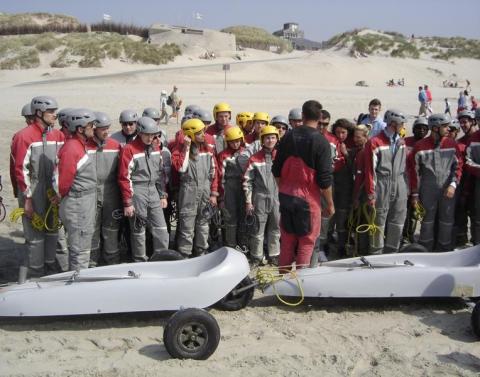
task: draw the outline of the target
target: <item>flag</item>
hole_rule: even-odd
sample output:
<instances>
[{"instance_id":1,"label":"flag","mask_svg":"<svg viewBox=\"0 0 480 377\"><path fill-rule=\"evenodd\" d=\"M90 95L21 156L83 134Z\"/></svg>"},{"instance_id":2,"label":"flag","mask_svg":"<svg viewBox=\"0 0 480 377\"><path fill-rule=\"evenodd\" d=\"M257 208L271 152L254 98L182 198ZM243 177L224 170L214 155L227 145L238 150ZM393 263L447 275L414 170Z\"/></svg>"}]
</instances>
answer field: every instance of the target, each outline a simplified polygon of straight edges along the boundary
<instances>
[{"instance_id":1,"label":"flag","mask_svg":"<svg viewBox=\"0 0 480 377\"><path fill-rule=\"evenodd\" d=\"M103 20L106 21L111 21L111 15L105 14L103 14Z\"/></svg>"},{"instance_id":2,"label":"flag","mask_svg":"<svg viewBox=\"0 0 480 377\"><path fill-rule=\"evenodd\" d=\"M203 19L203 15L198 12L194 13L194 18L197 20L201 20Z\"/></svg>"}]
</instances>

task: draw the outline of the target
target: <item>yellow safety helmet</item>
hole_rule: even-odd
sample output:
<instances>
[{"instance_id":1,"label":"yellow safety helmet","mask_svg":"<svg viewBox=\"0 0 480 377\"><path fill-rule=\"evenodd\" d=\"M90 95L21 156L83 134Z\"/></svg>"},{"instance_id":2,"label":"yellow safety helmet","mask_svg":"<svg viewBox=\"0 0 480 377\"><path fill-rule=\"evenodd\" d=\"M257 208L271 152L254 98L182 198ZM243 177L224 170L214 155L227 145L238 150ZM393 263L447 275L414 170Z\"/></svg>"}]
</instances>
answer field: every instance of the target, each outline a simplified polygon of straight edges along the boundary
<instances>
[{"instance_id":1,"label":"yellow safety helmet","mask_svg":"<svg viewBox=\"0 0 480 377\"><path fill-rule=\"evenodd\" d=\"M260 132L260 139L263 144L263 137L269 135L273 134L277 136L277 140L279 137L279 132L277 128L274 126L268 125L264 127L263 127Z\"/></svg>"},{"instance_id":2,"label":"yellow safety helmet","mask_svg":"<svg viewBox=\"0 0 480 377\"><path fill-rule=\"evenodd\" d=\"M253 115L255 115L251 112L241 112L237 114L236 119L236 123L238 127L244 128L247 124L248 121L252 121L253 119Z\"/></svg>"},{"instance_id":3,"label":"yellow safety helmet","mask_svg":"<svg viewBox=\"0 0 480 377\"><path fill-rule=\"evenodd\" d=\"M222 102L215 104L215 105L213 109L213 119L216 120L217 113L222 112L230 112L230 116L232 111L230 105L226 103Z\"/></svg>"},{"instance_id":4,"label":"yellow safety helmet","mask_svg":"<svg viewBox=\"0 0 480 377\"><path fill-rule=\"evenodd\" d=\"M268 113L264 112L256 112L253 117L253 121L255 121L257 120L266 122L268 125L270 122L270 117Z\"/></svg>"},{"instance_id":5,"label":"yellow safety helmet","mask_svg":"<svg viewBox=\"0 0 480 377\"><path fill-rule=\"evenodd\" d=\"M205 124L199 119L193 118L195 119L190 119L184 122L181 127L184 134L186 136L190 137L190 139L194 140L194 135L201 131L205 128Z\"/></svg>"},{"instance_id":6,"label":"yellow safety helmet","mask_svg":"<svg viewBox=\"0 0 480 377\"><path fill-rule=\"evenodd\" d=\"M242 131L239 127L235 126L229 126L231 127L227 127L224 133L225 140L228 142L233 141L240 139L242 139L243 141L244 136Z\"/></svg>"}]
</instances>

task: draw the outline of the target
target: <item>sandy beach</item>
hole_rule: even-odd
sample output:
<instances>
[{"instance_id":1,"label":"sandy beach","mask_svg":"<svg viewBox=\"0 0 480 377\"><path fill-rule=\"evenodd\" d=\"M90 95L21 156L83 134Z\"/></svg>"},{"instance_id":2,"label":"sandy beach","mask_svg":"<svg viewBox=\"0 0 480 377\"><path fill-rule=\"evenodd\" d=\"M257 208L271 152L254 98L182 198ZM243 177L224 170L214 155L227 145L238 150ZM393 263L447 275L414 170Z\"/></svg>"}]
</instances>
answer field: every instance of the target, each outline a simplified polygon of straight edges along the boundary
<instances>
[{"instance_id":1,"label":"sandy beach","mask_svg":"<svg viewBox=\"0 0 480 377\"><path fill-rule=\"evenodd\" d=\"M87 317L0 321L0 376L183 376L318 376L478 376L480 372L480 343L471 331L469 310L459 301L309 300L299 307L291 308L281 304L274 298L256 292L254 300L246 309L236 312L211 311L219 323L222 335L219 348L208 361L176 360L170 358L162 343L163 326L169 314L129 314ZM0 135L0 170L3 186L2 196L9 212L16 207L8 174L9 145L12 135L24 126L20 113L21 107L35 95L54 95L61 107L85 107L108 113L115 122L112 132L121 128L116 121L121 110L131 107L141 113L145 107L158 107L160 90L170 92L174 84L179 87L179 95L185 104L195 104L210 110L216 102L228 102L235 111L268 111L270 115L287 114L292 107L300 107L305 100L317 98L331 114L333 120L342 117L352 119L367 109L369 100L376 97L382 101L383 111L390 107L402 109L409 115L409 130L418 111L417 85L428 84L432 90L434 111L444 112L444 98L448 97L454 110L460 88L442 88L442 82L455 74L461 87L469 78L474 96L480 96L480 61L465 59L450 62L427 59L398 59L378 57L353 59L341 51L301 52L279 55L247 49L239 62L227 56L208 61L185 55L166 66L133 65L117 62L106 62L104 68L76 68L54 69L45 64L33 70L0 71L0 101L2 105L2 131ZM20 224L11 224L8 219L0 224L0 272L6 277L23 242ZM386 80L405 78L405 87L386 87ZM223 63L231 63L225 91ZM171 137L179 126L172 120L166 130ZM356 87L355 82L365 80L369 87Z\"/></svg>"}]
</instances>

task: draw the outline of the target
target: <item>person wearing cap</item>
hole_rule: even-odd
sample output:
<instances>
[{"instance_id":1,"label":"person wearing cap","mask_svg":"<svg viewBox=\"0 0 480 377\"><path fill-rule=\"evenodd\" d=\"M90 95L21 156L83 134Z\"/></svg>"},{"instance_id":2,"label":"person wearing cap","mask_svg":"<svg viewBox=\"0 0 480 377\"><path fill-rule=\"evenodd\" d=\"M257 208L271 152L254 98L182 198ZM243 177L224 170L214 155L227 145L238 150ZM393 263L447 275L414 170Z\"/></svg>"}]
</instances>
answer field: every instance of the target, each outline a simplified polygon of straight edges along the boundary
<instances>
[{"instance_id":1,"label":"person wearing cap","mask_svg":"<svg viewBox=\"0 0 480 377\"><path fill-rule=\"evenodd\" d=\"M374 221L378 230L370 236L370 254L395 253L399 250L407 209L407 195L408 191L405 165L407 156L404 141L399 135L406 122L406 118L401 110L389 110L385 129L366 143L365 150L365 190L369 206L375 209L376 215Z\"/></svg>"},{"instance_id":2,"label":"person wearing cap","mask_svg":"<svg viewBox=\"0 0 480 377\"><path fill-rule=\"evenodd\" d=\"M88 156L87 144L88 140L93 138L96 119L94 112L88 109L75 109L68 113L66 120L72 135L58 153L58 165L56 169L54 185L56 193L60 199L59 215L66 231L69 256L69 270L74 271L88 268L95 224L96 200L97 193L96 189L97 179L94 161Z\"/></svg>"},{"instance_id":3,"label":"person wearing cap","mask_svg":"<svg viewBox=\"0 0 480 377\"><path fill-rule=\"evenodd\" d=\"M418 117L414 122L412 129L413 135L404 138L404 140L407 156L407 161L409 155L413 150L416 143L426 137L428 133L428 123L427 118L423 117ZM403 233L403 243L414 243L414 235L415 231L414 227L416 223L414 216L414 209L412 206L410 199L407 204L407 213Z\"/></svg>"},{"instance_id":4,"label":"person wearing cap","mask_svg":"<svg viewBox=\"0 0 480 377\"><path fill-rule=\"evenodd\" d=\"M169 97L170 103L171 108L172 106L172 113L169 118L175 117L177 120L177 124L178 122L178 115L181 105L181 101L178 95L178 87L174 85Z\"/></svg>"},{"instance_id":5,"label":"person wearing cap","mask_svg":"<svg viewBox=\"0 0 480 377\"><path fill-rule=\"evenodd\" d=\"M425 210L425 215L421 225L419 242L429 250L451 251L451 240L455 206L455 192L462 176L462 158L460 150L456 142L447 136L451 120L450 116L443 114L432 114L428 119L428 126L430 130L430 136L422 139L417 142L409 156L407 165L412 205L415 206L419 201ZM438 229L435 231L435 222L438 218Z\"/></svg>"},{"instance_id":6,"label":"person wearing cap","mask_svg":"<svg viewBox=\"0 0 480 377\"><path fill-rule=\"evenodd\" d=\"M108 115L103 112L95 112L96 120L93 137L87 141L87 146L88 154L94 165L96 172L96 209L94 231L91 250L89 267L96 267L101 260L107 264L116 264L120 262L119 242L118 239L121 219L123 213L118 211L123 211L120 191L117 181L117 174L119 154L121 148L119 143L109 136L109 130L111 125L111 121Z\"/></svg>"},{"instance_id":7,"label":"person wearing cap","mask_svg":"<svg viewBox=\"0 0 480 377\"><path fill-rule=\"evenodd\" d=\"M275 147L278 141L278 131L274 126L266 125L260 131L260 141L262 148L251 156L248 161L243 178L243 187L245 198L245 214L251 216L255 216L255 222L257 222L257 231L251 235L249 248L250 252L251 261L254 266L265 264L266 260L264 256L264 235L267 234L267 250L270 263L274 265L278 265L278 256L280 252L280 227L279 223L280 217L278 195L278 186L272 171L272 165L276 155L276 151Z\"/></svg>"},{"instance_id":8,"label":"person wearing cap","mask_svg":"<svg viewBox=\"0 0 480 377\"><path fill-rule=\"evenodd\" d=\"M471 226L470 233L473 234L473 222L474 206L471 205L475 203L474 190L474 179L470 176L469 172L464 170L459 184L456 191L456 197L455 220L452 241L453 247L463 247L468 241L468 223L469 217ZM477 130L477 127L474 112L469 110L463 110L459 112L457 117L458 121L457 127L462 129L464 135L456 141L462 155L463 162L465 165L465 156L467 145L469 145L471 139Z\"/></svg>"},{"instance_id":9,"label":"person wearing cap","mask_svg":"<svg viewBox=\"0 0 480 377\"><path fill-rule=\"evenodd\" d=\"M161 112L159 122L161 122L164 118L164 124L168 126L169 116L167 112L167 105L168 107L167 100L167 92L164 90L161 91L160 100L160 110Z\"/></svg>"},{"instance_id":10,"label":"person wearing cap","mask_svg":"<svg viewBox=\"0 0 480 377\"><path fill-rule=\"evenodd\" d=\"M152 233L153 253L168 249L169 243L169 236L163 210L167 205L167 198L163 170L164 170L162 156L159 145L154 141L159 138L160 128L154 120L148 117L140 117L137 124L138 130L138 136L134 141L122 148L119 158L118 177L117 177L123 201L123 215L129 219L133 262L143 262L147 261L145 234L148 225Z\"/></svg>"},{"instance_id":11,"label":"person wearing cap","mask_svg":"<svg viewBox=\"0 0 480 377\"><path fill-rule=\"evenodd\" d=\"M178 202L178 220L176 238L177 250L187 256L199 256L204 254L208 249L209 224L208 209L217 207L218 187L218 168L214 150L207 142L204 123L199 119L190 119L182 124L183 141L176 144L172 152L172 167L179 175Z\"/></svg>"},{"instance_id":12,"label":"person wearing cap","mask_svg":"<svg viewBox=\"0 0 480 377\"><path fill-rule=\"evenodd\" d=\"M11 166L12 184L17 195L20 208L24 208L25 214L22 219L27 254L23 265L28 268L28 274L32 277L37 277L56 272L55 260L56 246L59 232L35 229L31 223L34 213L44 218L50 203L48 192L52 189L52 182L57 153L64 143L65 138L63 134L54 128L58 106L54 98L47 96L39 96L31 99L30 107L35 121L16 133L11 144Z\"/></svg>"},{"instance_id":13,"label":"person wearing cap","mask_svg":"<svg viewBox=\"0 0 480 377\"><path fill-rule=\"evenodd\" d=\"M131 142L134 141L137 135L137 126L138 116L136 111L131 109L126 109L121 112L119 118L119 122L121 125L121 130L116 132L111 135L111 138L117 141L122 147Z\"/></svg>"}]
</instances>

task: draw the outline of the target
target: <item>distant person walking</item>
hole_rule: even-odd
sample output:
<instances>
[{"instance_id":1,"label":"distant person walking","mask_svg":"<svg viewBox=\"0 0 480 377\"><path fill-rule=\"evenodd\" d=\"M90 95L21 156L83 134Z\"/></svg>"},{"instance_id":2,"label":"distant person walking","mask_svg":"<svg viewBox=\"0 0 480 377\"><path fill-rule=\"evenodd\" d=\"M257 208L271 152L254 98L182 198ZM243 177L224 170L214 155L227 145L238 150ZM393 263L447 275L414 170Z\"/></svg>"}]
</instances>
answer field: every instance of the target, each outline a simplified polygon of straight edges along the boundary
<instances>
[{"instance_id":1,"label":"distant person walking","mask_svg":"<svg viewBox=\"0 0 480 377\"><path fill-rule=\"evenodd\" d=\"M418 96L418 100L420 103L419 116L423 116L427 117L427 97L426 92L425 92L423 87L421 86L420 85L418 89L419 91Z\"/></svg>"},{"instance_id":2,"label":"distant person walking","mask_svg":"<svg viewBox=\"0 0 480 377\"><path fill-rule=\"evenodd\" d=\"M457 113L461 112L463 110L468 110L468 102L467 97L468 93L465 89L465 91L460 91L459 93L459 97L457 103L458 107L457 108Z\"/></svg>"},{"instance_id":3,"label":"distant person walking","mask_svg":"<svg viewBox=\"0 0 480 377\"><path fill-rule=\"evenodd\" d=\"M432 104L432 95L431 91L428 86L429 85L424 85L424 89L426 96L427 99L426 104L427 111L431 114L433 113Z\"/></svg>"},{"instance_id":4,"label":"distant person walking","mask_svg":"<svg viewBox=\"0 0 480 377\"><path fill-rule=\"evenodd\" d=\"M166 125L168 125L169 117L168 113L167 112L167 105L168 107L167 100L167 92L164 90L161 91L160 100L160 109L161 113L160 115L159 124L164 118L165 124Z\"/></svg>"},{"instance_id":5,"label":"distant person walking","mask_svg":"<svg viewBox=\"0 0 480 377\"><path fill-rule=\"evenodd\" d=\"M449 114L451 117L451 106L449 100L448 102L448 98L446 98L444 99L445 103L445 109L444 114Z\"/></svg>"},{"instance_id":6,"label":"distant person walking","mask_svg":"<svg viewBox=\"0 0 480 377\"><path fill-rule=\"evenodd\" d=\"M181 105L181 101L177 94L178 88L179 87L174 86L172 91L168 99L167 100L167 104L169 104L172 108L172 113L169 117L174 117L178 120L178 113Z\"/></svg>"}]
</instances>

